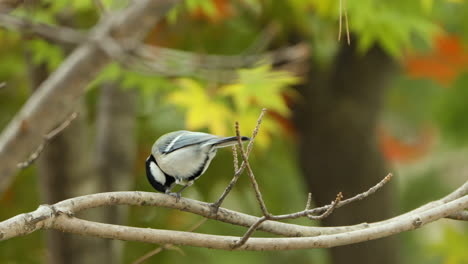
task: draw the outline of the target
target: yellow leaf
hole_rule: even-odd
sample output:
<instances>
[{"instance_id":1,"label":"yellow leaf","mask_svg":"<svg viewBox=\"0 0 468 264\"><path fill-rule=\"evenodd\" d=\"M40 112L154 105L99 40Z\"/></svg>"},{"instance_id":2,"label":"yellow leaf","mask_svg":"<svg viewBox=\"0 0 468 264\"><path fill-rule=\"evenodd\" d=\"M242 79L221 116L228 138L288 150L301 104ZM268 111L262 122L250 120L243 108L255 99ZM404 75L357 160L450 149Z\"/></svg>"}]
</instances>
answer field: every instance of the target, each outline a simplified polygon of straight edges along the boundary
<instances>
[{"instance_id":1,"label":"yellow leaf","mask_svg":"<svg viewBox=\"0 0 468 264\"><path fill-rule=\"evenodd\" d=\"M227 122L231 120L232 113L230 109L225 104L225 103L215 98L210 97L200 83L190 79L179 79L177 83L181 86L181 90L171 93L168 97L169 102L173 103L185 109L186 109L186 125L189 130L199 130L208 128L209 132L218 135L225 135L227 131Z\"/></svg>"}]
</instances>

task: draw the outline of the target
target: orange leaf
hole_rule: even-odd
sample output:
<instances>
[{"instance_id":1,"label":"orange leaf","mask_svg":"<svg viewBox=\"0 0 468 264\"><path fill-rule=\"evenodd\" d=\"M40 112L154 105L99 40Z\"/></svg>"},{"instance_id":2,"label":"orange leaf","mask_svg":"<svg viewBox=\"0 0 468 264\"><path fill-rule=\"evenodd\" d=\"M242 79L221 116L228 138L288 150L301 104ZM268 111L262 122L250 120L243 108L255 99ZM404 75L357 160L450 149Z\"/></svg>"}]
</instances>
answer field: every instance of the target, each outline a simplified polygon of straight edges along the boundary
<instances>
[{"instance_id":1,"label":"orange leaf","mask_svg":"<svg viewBox=\"0 0 468 264\"><path fill-rule=\"evenodd\" d=\"M422 130L416 141L410 142L406 142L399 138L393 135L387 130L382 127L378 129L378 136L380 147L386 159L393 162L398 162L407 163L415 161L423 156L429 152L433 144L434 140L434 129L430 128Z\"/></svg>"},{"instance_id":2,"label":"orange leaf","mask_svg":"<svg viewBox=\"0 0 468 264\"><path fill-rule=\"evenodd\" d=\"M403 63L409 76L415 78L428 78L433 80L444 86L450 85L460 73L468 68L468 54L464 48L461 40L458 36L445 34L434 37L434 48L429 54L408 54Z\"/></svg>"}]
</instances>

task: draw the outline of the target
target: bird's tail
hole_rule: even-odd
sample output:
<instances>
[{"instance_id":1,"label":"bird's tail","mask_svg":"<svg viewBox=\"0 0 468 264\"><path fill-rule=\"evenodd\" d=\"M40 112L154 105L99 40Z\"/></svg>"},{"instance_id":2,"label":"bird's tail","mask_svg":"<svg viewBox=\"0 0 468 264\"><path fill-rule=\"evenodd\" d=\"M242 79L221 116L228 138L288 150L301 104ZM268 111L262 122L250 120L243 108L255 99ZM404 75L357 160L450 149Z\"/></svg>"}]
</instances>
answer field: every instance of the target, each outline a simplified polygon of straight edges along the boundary
<instances>
[{"instance_id":1,"label":"bird's tail","mask_svg":"<svg viewBox=\"0 0 468 264\"><path fill-rule=\"evenodd\" d=\"M212 140L211 140L206 144L212 145L216 148L221 148L231 146L237 144L237 137L235 136L231 136L233 137L228 137ZM248 141L251 139L248 137L242 136L241 139L243 141Z\"/></svg>"}]
</instances>

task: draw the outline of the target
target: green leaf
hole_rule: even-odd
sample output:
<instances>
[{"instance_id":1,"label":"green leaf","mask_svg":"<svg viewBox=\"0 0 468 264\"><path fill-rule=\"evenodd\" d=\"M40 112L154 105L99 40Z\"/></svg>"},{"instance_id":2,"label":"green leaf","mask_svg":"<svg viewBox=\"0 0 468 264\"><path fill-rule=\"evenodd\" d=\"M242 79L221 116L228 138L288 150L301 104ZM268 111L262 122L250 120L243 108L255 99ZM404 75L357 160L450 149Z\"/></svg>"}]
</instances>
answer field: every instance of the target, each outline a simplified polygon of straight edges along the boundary
<instances>
[{"instance_id":1,"label":"green leaf","mask_svg":"<svg viewBox=\"0 0 468 264\"><path fill-rule=\"evenodd\" d=\"M282 97L284 92L293 91L288 87L298 83L299 79L288 72L282 71L273 71L270 65L264 65L259 67L251 69L243 69L238 71L239 76L236 84L227 85L220 88L222 94L232 96L236 107L241 112L245 112L249 104L255 103L255 105L279 112L280 114L289 115L289 110L285 102Z\"/></svg>"},{"instance_id":2,"label":"green leaf","mask_svg":"<svg viewBox=\"0 0 468 264\"><path fill-rule=\"evenodd\" d=\"M32 63L38 64L45 63L51 72L58 67L63 60L64 56L63 50L59 47L51 44L46 41L39 39L35 39L28 41L26 44L32 55Z\"/></svg>"},{"instance_id":3,"label":"green leaf","mask_svg":"<svg viewBox=\"0 0 468 264\"><path fill-rule=\"evenodd\" d=\"M468 263L468 250L465 249L468 244L468 237L466 234L467 231L465 227L456 228L451 226L448 226L444 229L443 238L440 242L433 244L434 253L437 253L443 256L445 264L459 264Z\"/></svg>"},{"instance_id":4,"label":"green leaf","mask_svg":"<svg viewBox=\"0 0 468 264\"><path fill-rule=\"evenodd\" d=\"M457 81L451 89L446 91L446 94L442 96L440 102L437 113L437 118L444 136L454 144L468 144L468 124L467 120L468 106L466 99L468 96L468 74L463 74Z\"/></svg>"}]
</instances>

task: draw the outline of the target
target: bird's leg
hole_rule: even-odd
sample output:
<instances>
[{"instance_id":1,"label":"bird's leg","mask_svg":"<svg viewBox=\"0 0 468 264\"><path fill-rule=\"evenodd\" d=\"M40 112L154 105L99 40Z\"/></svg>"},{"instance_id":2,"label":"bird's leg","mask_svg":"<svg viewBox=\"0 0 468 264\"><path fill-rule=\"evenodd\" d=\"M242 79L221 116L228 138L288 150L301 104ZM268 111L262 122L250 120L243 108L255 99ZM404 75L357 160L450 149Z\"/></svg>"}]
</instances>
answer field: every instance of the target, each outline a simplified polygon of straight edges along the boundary
<instances>
[{"instance_id":1,"label":"bird's leg","mask_svg":"<svg viewBox=\"0 0 468 264\"><path fill-rule=\"evenodd\" d=\"M171 191L175 185L173 185L169 187L165 190L165 194L170 195L176 197L176 201L178 201L180 198L180 193L171 192Z\"/></svg>"},{"instance_id":2,"label":"bird's leg","mask_svg":"<svg viewBox=\"0 0 468 264\"><path fill-rule=\"evenodd\" d=\"M177 200L180 199L182 191L188 187L189 186L191 185L184 185L176 194L178 198L177 199Z\"/></svg>"},{"instance_id":3,"label":"bird's leg","mask_svg":"<svg viewBox=\"0 0 468 264\"><path fill-rule=\"evenodd\" d=\"M166 189L165 193L169 195L174 196L176 198L176 202L178 202L179 201L181 197L181 192L187 187L191 185L185 185L177 192L171 192L171 189L173 188Z\"/></svg>"},{"instance_id":4,"label":"bird's leg","mask_svg":"<svg viewBox=\"0 0 468 264\"><path fill-rule=\"evenodd\" d=\"M172 196L176 198L176 202L178 202L181 196L180 191L178 192L171 192L170 189L167 189L165 192L165 194Z\"/></svg>"}]
</instances>

